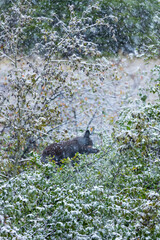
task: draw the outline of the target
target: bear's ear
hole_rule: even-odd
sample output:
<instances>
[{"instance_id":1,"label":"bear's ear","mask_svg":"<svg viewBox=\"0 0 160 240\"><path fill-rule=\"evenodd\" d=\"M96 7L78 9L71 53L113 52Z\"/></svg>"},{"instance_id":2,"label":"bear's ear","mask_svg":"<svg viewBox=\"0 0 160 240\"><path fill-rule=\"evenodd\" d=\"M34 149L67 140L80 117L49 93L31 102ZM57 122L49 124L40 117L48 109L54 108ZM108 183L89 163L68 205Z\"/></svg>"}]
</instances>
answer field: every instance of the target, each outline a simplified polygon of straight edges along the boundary
<instances>
[{"instance_id":1,"label":"bear's ear","mask_svg":"<svg viewBox=\"0 0 160 240\"><path fill-rule=\"evenodd\" d=\"M84 138L89 138L90 134L90 131L88 130L87 129L84 135Z\"/></svg>"}]
</instances>

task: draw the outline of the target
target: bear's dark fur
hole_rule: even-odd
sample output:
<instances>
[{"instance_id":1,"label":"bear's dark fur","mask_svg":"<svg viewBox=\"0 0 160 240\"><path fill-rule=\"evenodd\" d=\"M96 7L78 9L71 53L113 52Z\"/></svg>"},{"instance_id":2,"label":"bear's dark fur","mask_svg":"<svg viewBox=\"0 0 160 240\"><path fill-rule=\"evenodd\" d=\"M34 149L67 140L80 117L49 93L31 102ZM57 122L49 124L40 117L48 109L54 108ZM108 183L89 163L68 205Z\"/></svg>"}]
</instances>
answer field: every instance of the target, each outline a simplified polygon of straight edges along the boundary
<instances>
[{"instance_id":1,"label":"bear's dark fur","mask_svg":"<svg viewBox=\"0 0 160 240\"><path fill-rule=\"evenodd\" d=\"M66 141L57 143L54 143L46 147L43 152L42 155L41 161L47 164L48 160L54 160L59 166L60 164L60 160L64 159L65 158L72 158L74 157L76 153L84 154L84 153L88 154L93 153L97 153L100 151L97 149L92 148L93 144L92 140L90 138L90 133L88 129L82 137L77 137L71 140Z\"/></svg>"}]
</instances>

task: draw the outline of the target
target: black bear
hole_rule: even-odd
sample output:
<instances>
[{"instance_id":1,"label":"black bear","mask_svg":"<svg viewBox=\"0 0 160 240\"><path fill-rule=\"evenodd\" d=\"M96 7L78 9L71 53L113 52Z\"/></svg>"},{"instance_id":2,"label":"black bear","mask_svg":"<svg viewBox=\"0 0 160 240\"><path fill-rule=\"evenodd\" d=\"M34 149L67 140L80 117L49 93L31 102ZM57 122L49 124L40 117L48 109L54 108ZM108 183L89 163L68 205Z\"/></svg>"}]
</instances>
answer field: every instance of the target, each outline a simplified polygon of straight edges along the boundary
<instances>
[{"instance_id":1,"label":"black bear","mask_svg":"<svg viewBox=\"0 0 160 240\"><path fill-rule=\"evenodd\" d=\"M43 152L42 155L41 161L47 164L48 160L54 160L59 166L60 164L60 160L64 159L65 158L72 158L74 157L76 153L84 154L84 153L88 154L93 153L97 153L100 151L97 149L92 148L93 144L92 140L90 138L90 133L88 129L82 137L77 137L71 140L66 141L57 143L54 143L46 147Z\"/></svg>"}]
</instances>

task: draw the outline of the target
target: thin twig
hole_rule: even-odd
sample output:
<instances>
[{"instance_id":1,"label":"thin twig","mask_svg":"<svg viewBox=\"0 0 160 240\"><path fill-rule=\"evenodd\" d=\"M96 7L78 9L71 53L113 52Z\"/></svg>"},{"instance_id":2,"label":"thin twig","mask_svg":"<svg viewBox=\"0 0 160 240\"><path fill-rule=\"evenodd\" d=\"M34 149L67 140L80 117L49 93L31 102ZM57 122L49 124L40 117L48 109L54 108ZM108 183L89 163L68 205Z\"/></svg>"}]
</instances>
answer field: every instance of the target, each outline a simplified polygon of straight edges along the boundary
<instances>
[{"instance_id":1,"label":"thin twig","mask_svg":"<svg viewBox=\"0 0 160 240\"><path fill-rule=\"evenodd\" d=\"M93 115L87 126L87 130L88 129L95 116L97 112L97 108Z\"/></svg>"},{"instance_id":2,"label":"thin twig","mask_svg":"<svg viewBox=\"0 0 160 240\"><path fill-rule=\"evenodd\" d=\"M4 52L0 51L0 54L2 54L0 57L3 57L1 58L5 57L8 58L14 65L15 62L12 58L5 54Z\"/></svg>"}]
</instances>

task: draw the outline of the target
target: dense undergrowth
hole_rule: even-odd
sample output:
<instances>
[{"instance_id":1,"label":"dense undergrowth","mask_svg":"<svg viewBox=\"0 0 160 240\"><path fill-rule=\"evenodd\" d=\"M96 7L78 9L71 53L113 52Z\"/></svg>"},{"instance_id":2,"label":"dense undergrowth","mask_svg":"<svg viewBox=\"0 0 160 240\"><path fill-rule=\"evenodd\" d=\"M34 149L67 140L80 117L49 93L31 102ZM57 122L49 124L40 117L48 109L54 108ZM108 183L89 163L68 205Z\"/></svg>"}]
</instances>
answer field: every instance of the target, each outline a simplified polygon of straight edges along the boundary
<instances>
[{"instance_id":1,"label":"dense undergrowth","mask_svg":"<svg viewBox=\"0 0 160 240\"><path fill-rule=\"evenodd\" d=\"M159 125L160 120L159 89L159 77L154 86L150 91L157 93L157 99L154 104L146 103L142 95L138 110L128 109L121 114L118 121L115 125L112 137L106 136L106 138L100 152L96 155L81 155L78 163L71 165L70 161L58 168L52 162L45 165L41 164L38 154L33 154L31 168L5 182L0 188L1 210L0 214L1 226L1 239L95 239L147 239L149 240L160 239L160 192Z\"/></svg>"},{"instance_id":2,"label":"dense undergrowth","mask_svg":"<svg viewBox=\"0 0 160 240\"><path fill-rule=\"evenodd\" d=\"M145 156L138 157L131 153L124 154L118 153L115 143L108 142L105 149L103 149L104 153L100 153L96 156L86 157L82 156L80 162L73 167L67 164L58 169L51 163L42 166L37 156L34 157L37 164L37 170L31 170L9 180L2 186L0 191L1 199L1 235L2 239L160 239L160 233L159 211L160 203L159 186L160 174L160 163L158 158L149 159Z\"/></svg>"}]
</instances>

